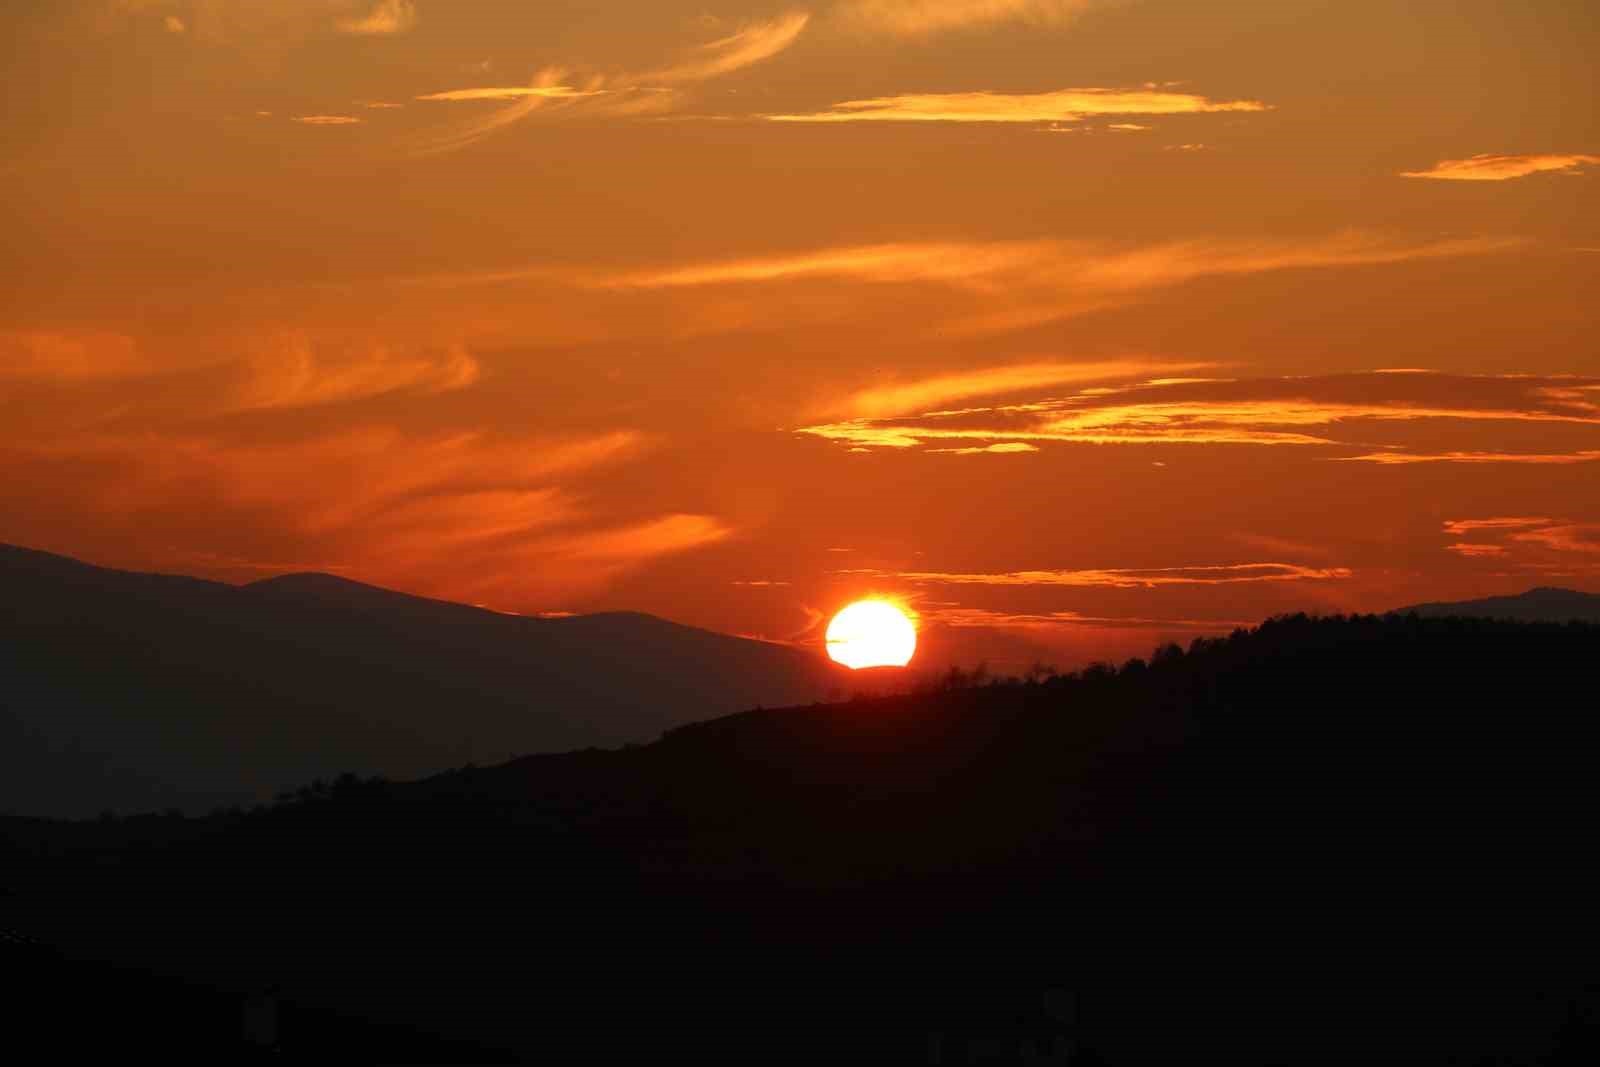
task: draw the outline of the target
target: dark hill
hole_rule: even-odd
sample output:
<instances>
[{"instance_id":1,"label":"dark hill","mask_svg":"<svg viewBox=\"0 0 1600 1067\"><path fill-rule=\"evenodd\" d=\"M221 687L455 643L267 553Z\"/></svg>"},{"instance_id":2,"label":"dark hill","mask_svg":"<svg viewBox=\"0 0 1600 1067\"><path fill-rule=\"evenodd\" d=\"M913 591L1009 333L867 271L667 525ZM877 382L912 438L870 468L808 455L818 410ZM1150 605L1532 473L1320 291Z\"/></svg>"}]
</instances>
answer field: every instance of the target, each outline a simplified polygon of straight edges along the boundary
<instances>
[{"instance_id":1,"label":"dark hill","mask_svg":"<svg viewBox=\"0 0 1600 1067\"><path fill-rule=\"evenodd\" d=\"M190 578L104 569L46 553L0 545L0 812L73 816L179 807L189 811L269 799L275 791L343 771L407 778L474 761L502 760L514 754L648 741L667 728L707 714L814 699L840 683L838 673L820 655L682 626L641 614L609 614L553 619L521 617L407 595L321 574L290 575L240 587Z\"/></svg>"},{"instance_id":2,"label":"dark hill","mask_svg":"<svg viewBox=\"0 0 1600 1067\"><path fill-rule=\"evenodd\" d=\"M1399 609L1396 614L1415 614L1425 617L1476 617L1514 620L1528 622L1564 622L1574 620L1600 623L1600 595L1562 588L1540 587L1515 595L1454 602L1436 602L1419 604Z\"/></svg>"},{"instance_id":3,"label":"dark hill","mask_svg":"<svg viewBox=\"0 0 1600 1067\"><path fill-rule=\"evenodd\" d=\"M685 726L640 749L538 756L396 786L347 780L266 812L197 820L149 818L82 824L3 820L12 925L74 957L115 959L236 992L277 982L293 1004L466 1041L530 1062L1257 1064L1593 1063L1598 995L1591 823L1597 731L1589 691L1600 628L1400 617L1314 620L1298 617L1126 664L1038 682L739 714ZM363 1060L364 1049L285 1038L285 1055Z\"/></svg>"}]
</instances>

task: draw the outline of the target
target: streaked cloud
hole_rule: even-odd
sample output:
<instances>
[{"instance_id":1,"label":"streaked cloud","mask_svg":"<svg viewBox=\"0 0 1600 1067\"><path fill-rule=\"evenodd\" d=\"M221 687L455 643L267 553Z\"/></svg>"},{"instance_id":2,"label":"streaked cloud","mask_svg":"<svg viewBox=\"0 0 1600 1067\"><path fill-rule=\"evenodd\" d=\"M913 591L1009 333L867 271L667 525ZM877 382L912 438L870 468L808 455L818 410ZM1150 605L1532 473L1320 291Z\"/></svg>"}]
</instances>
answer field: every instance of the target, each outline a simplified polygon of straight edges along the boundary
<instances>
[{"instance_id":1,"label":"streaked cloud","mask_svg":"<svg viewBox=\"0 0 1600 1067\"><path fill-rule=\"evenodd\" d=\"M714 517L696 514L671 514L628 526L586 534L545 546L554 554L579 562L601 565L623 563L689 550L725 539L733 533L732 529Z\"/></svg>"},{"instance_id":2,"label":"streaked cloud","mask_svg":"<svg viewBox=\"0 0 1600 1067\"><path fill-rule=\"evenodd\" d=\"M1526 246L1519 238L1481 237L1416 240L1358 231L1348 231L1319 237L1262 239L1212 238L1133 245L1124 242L1049 240L957 242L901 242L824 248L583 277L568 274L575 283L606 288L655 288L821 282L943 286L969 294L975 307L963 317L939 322L938 335L982 334L1028 328L1137 299L1141 293L1209 277L1244 275L1294 269L1345 268L1502 253ZM509 281L522 274L530 279L549 280L549 268L541 266L462 280Z\"/></svg>"},{"instance_id":3,"label":"streaked cloud","mask_svg":"<svg viewBox=\"0 0 1600 1067\"><path fill-rule=\"evenodd\" d=\"M774 57L794 45L811 18L808 12L794 11L765 21L749 22L732 33L694 48L680 59L657 68L631 73L591 73L585 76L567 67L548 67L537 72L526 87L475 87L437 91L416 98L430 101L511 101L509 106L413 141L409 148L417 155L433 155L458 150L539 113L618 117L655 114L670 110L677 104L674 90L730 74Z\"/></svg>"},{"instance_id":4,"label":"streaked cloud","mask_svg":"<svg viewBox=\"0 0 1600 1067\"><path fill-rule=\"evenodd\" d=\"M414 28L419 20L414 0L377 0L365 16L349 16L338 19L334 25L343 33L361 35L392 35L404 33Z\"/></svg>"},{"instance_id":5,"label":"streaked cloud","mask_svg":"<svg viewBox=\"0 0 1600 1067\"><path fill-rule=\"evenodd\" d=\"M1415 374L1401 375L1351 374L1308 378L1208 379L1159 379L1081 390L1073 395L998 406L846 420L802 427L797 432L840 442L849 447L915 450L931 443L974 442L975 451L1003 442L1101 444L1242 444L1363 448L1362 439L1384 424L1422 423L1459 424L1475 439L1481 439L1483 423L1531 423L1600 428L1600 414L1572 408L1547 390L1553 380L1573 384L1573 379ZM1506 452L1447 452L1388 450L1335 458L1378 463L1441 462L1583 462L1600 457L1600 450L1536 456Z\"/></svg>"},{"instance_id":6,"label":"streaked cloud","mask_svg":"<svg viewBox=\"0 0 1600 1067\"><path fill-rule=\"evenodd\" d=\"M106 331L84 330L22 330L0 332L0 379L61 383L80 383L136 377L154 372L159 365L128 335Z\"/></svg>"},{"instance_id":7,"label":"streaked cloud","mask_svg":"<svg viewBox=\"0 0 1600 1067\"><path fill-rule=\"evenodd\" d=\"M920 571L851 570L838 573L904 581L919 584L956 585L1102 587L1126 589L1152 589L1165 586L1206 586L1249 583L1345 579L1354 573L1346 567L1315 568L1285 563L1245 563L1218 565L1201 565L1155 568L1120 568L1068 570L1031 570L996 573L959 573Z\"/></svg>"},{"instance_id":8,"label":"streaked cloud","mask_svg":"<svg viewBox=\"0 0 1600 1067\"><path fill-rule=\"evenodd\" d=\"M1600 554L1600 523L1575 521L1569 518L1539 517L1490 517L1486 518L1445 521L1443 528L1447 534L1475 534L1480 537L1499 538L1498 542L1484 540L1448 544L1446 550L1465 557L1491 559L1512 565L1514 569L1508 576L1518 572L1570 577L1593 570L1593 564L1574 562L1570 557L1582 557Z\"/></svg>"},{"instance_id":9,"label":"streaked cloud","mask_svg":"<svg viewBox=\"0 0 1600 1067\"><path fill-rule=\"evenodd\" d=\"M1473 558L1496 558L1504 556L1506 552L1505 547L1500 545L1477 543L1456 543L1446 546L1447 551L1454 552L1462 556Z\"/></svg>"},{"instance_id":10,"label":"streaked cloud","mask_svg":"<svg viewBox=\"0 0 1600 1067\"><path fill-rule=\"evenodd\" d=\"M703 81L740 70L772 58L792 46L806 28L811 16L806 11L793 11L769 20L747 24L733 33L702 45L681 61L637 76L638 84L668 85Z\"/></svg>"},{"instance_id":11,"label":"streaked cloud","mask_svg":"<svg viewBox=\"0 0 1600 1067\"><path fill-rule=\"evenodd\" d=\"M931 449L927 452L938 454L971 455L986 454L1014 454L1039 452L1039 447L1026 442L1001 442L983 446L956 448Z\"/></svg>"},{"instance_id":12,"label":"streaked cloud","mask_svg":"<svg viewBox=\"0 0 1600 1067\"><path fill-rule=\"evenodd\" d=\"M1600 524L1563 522L1542 527L1514 532L1509 535L1508 540L1522 544L1530 544L1558 552L1591 554L1600 553Z\"/></svg>"},{"instance_id":13,"label":"streaked cloud","mask_svg":"<svg viewBox=\"0 0 1600 1067\"><path fill-rule=\"evenodd\" d=\"M845 407L854 414L866 417L879 417L926 410L955 400L1093 381L1119 380L1166 371L1208 369L1216 364L1195 362L1166 364L1149 361L1124 360L1118 361L1075 363L1054 362L1008 365L877 386L857 391L849 399Z\"/></svg>"},{"instance_id":14,"label":"streaked cloud","mask_svg":"<svg viewBox=\"0 0 1600 1067\"><path fill-rule=\"evenodd\" d=\"M1585 463L1600 460L1600 450L1583 450L1569 453L1529 453L1466 451L1428 453L1424 452L1372 452L1354 456L1338 457L1342 461L1375 463L1381 465L1404 465L1432 463L1495 464L1563 465Z\"/></svg>"},{"instance_id":15,"label":"streaked cloud","mask_svg":"<svg viewBox=\"0 0 1600 1067\"><path fill-rule=\"evenodd\" d=\"M308 115L306 116L296 116L291 119L295 122L308 125L325 126L349 125L362 123L364 120L359 117L346 115Z\"/></svg>"},{"instance_id":16,"label":"streaked cloud","mask_svg":"<svg viewBox=\"0 0 1600 1067\"><path fill-rule=\"evenodd\" d=\"M1503 181L1546 172L1573 173L1588 165L1600 163L1600 156L1588 154L1544 154L1512 155L1480 154L1468 158L1442 160L1426 170L1400 172L1403 177L1443 180L1470 181Z\"/></svg>"},{"instance_id":17,"label":"streaked cloud","mask_svg":"<svg viewBox=\"0 0 1600 1067\"><path fill-rule=\"evenodd\" d=\"M439 351L406 351L376 344L341 350L330 345L318 345L306 335L291 335L270 343L260 343L246 362L247 374L236 390L233 402L240 409L261 409L303 407L350 401L401 391L436 393L461 389L476 383L481 373L477 360L460 344Z\"/></svg>"},{"instance_id":18,"label":"streaked cloud","mask_svg":"<svg viewBox=\"0 0 1600 1067\"><path fill-rule=\"evenodd\" d=\"M1063 26L1087 8L1103 5L1106 0L846 0L833 9L832 18L847 28L868 33L880 33L904 37L924 37L955 30L1012 22L1046 26Z\"/></svg>"},{"instance_id":19,"label":"streaked cloud","mask_svg":"<svg viewBox=\"0 0 1600 1067\"><path fill-rule=\"evenodd\" d=\"M1477 519L1447 520L1442 526L1447 533L1462 535L1484 530L1515 530L1548 525L1560 521L1546 517L1490 517Z\"/></svg>"},{"instance_id":20,"label":"streaked cloud","mask_svg":"<svg viewBox=\"0 0 1600 1067\"><path fill-rule=\"evenodd\" d=\"M770 122L839 122L872 121L1047 123L1076 122L1096 116L1119 115L1170 115L1264 111L1270 106L1258 100L1217 101L1197 94L1157 89L1076 88L1029 94L1008 94L982 91L938 94L907 94L839 102L822 112L766 115Z\"/></svg>"},{"instance_id":21,"label":"streaked cloud","mask_svg":"<svg viewBox=\"0 0 1600 1067\"><path fill-rule=\"evenodd\" d=\"M1229 632L1234 629L1255 625L1251 620L1213 619L1158 618L1135 616L1094 616L1071 611L1039 612L1012 612L956 605L923 605L918 608L922 623L959 628L992 628L1051 629L1060 627L1192 632L1208 634Z\"/></svg>"},{"instance_id":22,"label":"streaked cloud","mask_svg":"<svg viewBox=\"0 0 1600 1067\"><path fill-rule=\"evenodd\" d=\"M443 91L416 96L417 101L494 101L517 100L532 97L548 99L567 99L603 95L607 90L581 90L570 86L562 85L534 86L516 87L482 87Z\"/></svg>"}]
</instances>

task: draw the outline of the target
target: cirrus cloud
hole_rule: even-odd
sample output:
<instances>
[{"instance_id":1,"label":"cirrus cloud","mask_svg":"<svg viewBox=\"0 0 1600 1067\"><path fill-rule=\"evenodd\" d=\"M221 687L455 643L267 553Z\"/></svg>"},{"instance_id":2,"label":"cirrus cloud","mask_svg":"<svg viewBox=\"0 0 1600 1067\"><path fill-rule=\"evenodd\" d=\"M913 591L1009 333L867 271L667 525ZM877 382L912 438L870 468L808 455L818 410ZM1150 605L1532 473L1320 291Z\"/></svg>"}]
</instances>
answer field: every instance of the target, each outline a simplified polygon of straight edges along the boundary
<instances>
[{"instance_id":1,"label":"cirrus cloud","mask_svg":"<svg viewBox=\"0 0 1600 1067\"><path fill-rule=\"evenodd\" d=\"M1105 0L847 0L834 9L833 20L850 29L867 33L880 33L903 37L925 37L948 31L1012 22L1049 26L1065 25L1089 7L1097 6Z\"/></svg>"},{"instance_id":2,"label":"cirrus cloud","mask_svg":"<svg viewBox=\"0 0 1600 1067\"><path fill-rule=\"evenodd\" d=\"M1150 589L1166 586L1204 586L1250 583L1341 579L1350 577L1353 572L1345 567L1312 568L1294 564L1268 562L1235 564L1178 566L1172 567L1033 570L992 573L966 573L907 571L851 570L836 573L898 580L919 584L952 585L1104 587L1124 589Z\"/></svg>"},{"instance_id":3,"label":"cirrus cloud","mask_svg":"<svg viewBox=\"0 0 1600 1067\"><path fill-rule=\"evenodd\" d=\"M796 432L835 441L852 448L885 448L909 451L954 441L971 442L974 452L1002 442L1077 444L1217 445L1234 444L1361 448L1346 460L1391 464L1441 461L1577 463L1600 458L1600 450L1580 449L1568 453L1456 452L1389 450L1371 453L1362 441L1379 427L1429 423L1443 428L1458 427L1478 441L1484 424L1541 424L1600 434L1600 414L1564 402L1550 384L1581 385L1588 379L1368 373L1302 378L1211 379L1160 378L1081 390L1074 395L993 406L852 419L802 427ZM997 391L1003 391L1008 368L997 368Z\"/></svg>"},{"instance_id":4,"label":"cirrus cloud","mask_svg":"<svg viewBox=\"0 0 1600 1067\"><path fill-rule=\"evenodd\" d=\"M1481 154L1465 158L1442 160L1425 170L1401 172L1399 176L1426 179L1465 181L1503 181L1545 172L1574 173L1587 165L1600 164L1600 155L1584 154Z\"/></svg>"},{"instance_id":5,"label":"cirrus cloud","mask_svg":"<svg viewBox=\"0 0 1600 1067\"><path fill-rule=\"evenodd\" d=\"M1027 94L1009 94L984 91L896 95L838 102L823 112L766 115L766 120L780 122L844 122L867 121L1023 123L1077 122L1090 117L1112 115L1174 115L1265 111L1270 106L1258 100L1217 101L1197 94L1155 89L1074 88Z\"/></svg>"},{"instance_id":6,"label":"cirrus cloud","mask_svg":"<svg viewBox=\"0 0 1600 1067\"><path fill-rule=\"evenodd\" d=\"M411 0L378 0L365 16L347 16L337 20L335 26L340 32L357 35L395 35L407 32L416 26L418 19L415 3Z\"/></svg>"}]
</instances>

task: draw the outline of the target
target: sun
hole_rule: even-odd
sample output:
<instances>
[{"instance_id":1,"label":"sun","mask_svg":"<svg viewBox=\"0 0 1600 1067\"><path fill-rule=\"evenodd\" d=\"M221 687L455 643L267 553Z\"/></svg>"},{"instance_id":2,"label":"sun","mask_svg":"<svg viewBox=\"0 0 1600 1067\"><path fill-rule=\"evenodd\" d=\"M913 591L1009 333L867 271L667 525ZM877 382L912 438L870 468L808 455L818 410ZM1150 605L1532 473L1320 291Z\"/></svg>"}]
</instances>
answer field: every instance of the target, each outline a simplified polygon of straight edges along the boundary
<instances>
[{"instance_id":1,"label":"sun","mask_svg":"<svg viewBox=\"0 0 1600 1067\"><path fill-rule=\"evenodd\" d=\"M852 669L881 666L904 666L912 658L916 645L916 631L912 622L900 608L885 600L869 599L850 604L835 615L826 630L826 649L832 659Z\"/></svg>"}]
</instances>

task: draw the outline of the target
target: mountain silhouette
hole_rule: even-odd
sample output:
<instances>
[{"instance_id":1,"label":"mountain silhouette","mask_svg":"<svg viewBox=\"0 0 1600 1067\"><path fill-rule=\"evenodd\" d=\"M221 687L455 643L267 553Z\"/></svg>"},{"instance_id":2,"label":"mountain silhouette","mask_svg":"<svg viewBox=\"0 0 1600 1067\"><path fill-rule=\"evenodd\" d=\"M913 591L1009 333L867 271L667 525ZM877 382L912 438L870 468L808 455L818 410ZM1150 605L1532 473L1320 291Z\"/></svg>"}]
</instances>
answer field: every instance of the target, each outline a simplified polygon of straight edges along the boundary
<instances>
[{"instance_id":1,"label":"mountain silhouette","mask_svg":"<svg viewBox=\"0 0 1600 1067\"><path fill-rule=\"evenodd\" d=\"M1557 587L1537 587L1517 595L1493 597L1466 601L1424 603L1397 609L1396 614L1415 614L1425 617L1475 617L1505 619L1529 622L1564 622L1573 620L1600 622L1600 595Z\"/></svg>"},{"instance_id":2,"label":"mountain silhouette","mask_svg":"<svg viewBox=\"0 0 1600 1067\"><path fill-rule=\"evenodd\" d=\"M821 657L791 647L723 635L632 612L535 619L403 594L324 574L292 574L240 587L192 578L111 570L39 551L0 547L0 812L68 816L177 807L190 811L270 799L277 790L343 771L409 778L469 762L499 761L517 754L649 741L669 727L710 714L815 700L843 683L840 670Z\"/></svg>"},{"instance_id":3,"label":"mountain silhouette","mask_svg":"<svg viewBox=\"0 0 1600 1067\"><path fill-rule=\"evenodd\" d=\"M242 996L266 986L283 990L283 1057L354 1062L428 1060L357 1028L293 1021L340 1018L411 1029L512 1062L1258 1064L1589 1064L1600 1049L1600 997L1591 816L1600 728L1587 702L1600 627L1393 616L1287 619L1065 676L813 706L753 710L681 726L640 748L538 755L397 784L342 778L260 812L73 822L0 818L0 920L73 961L100 960ZM32 994L13 1022L87 1054L169 1046L158 1025L137 1044L70 1020L102 1017L97 1005ZM192 1035L217 1009L148 994L162 1024Z\"/></svg>"}]
</instances>

